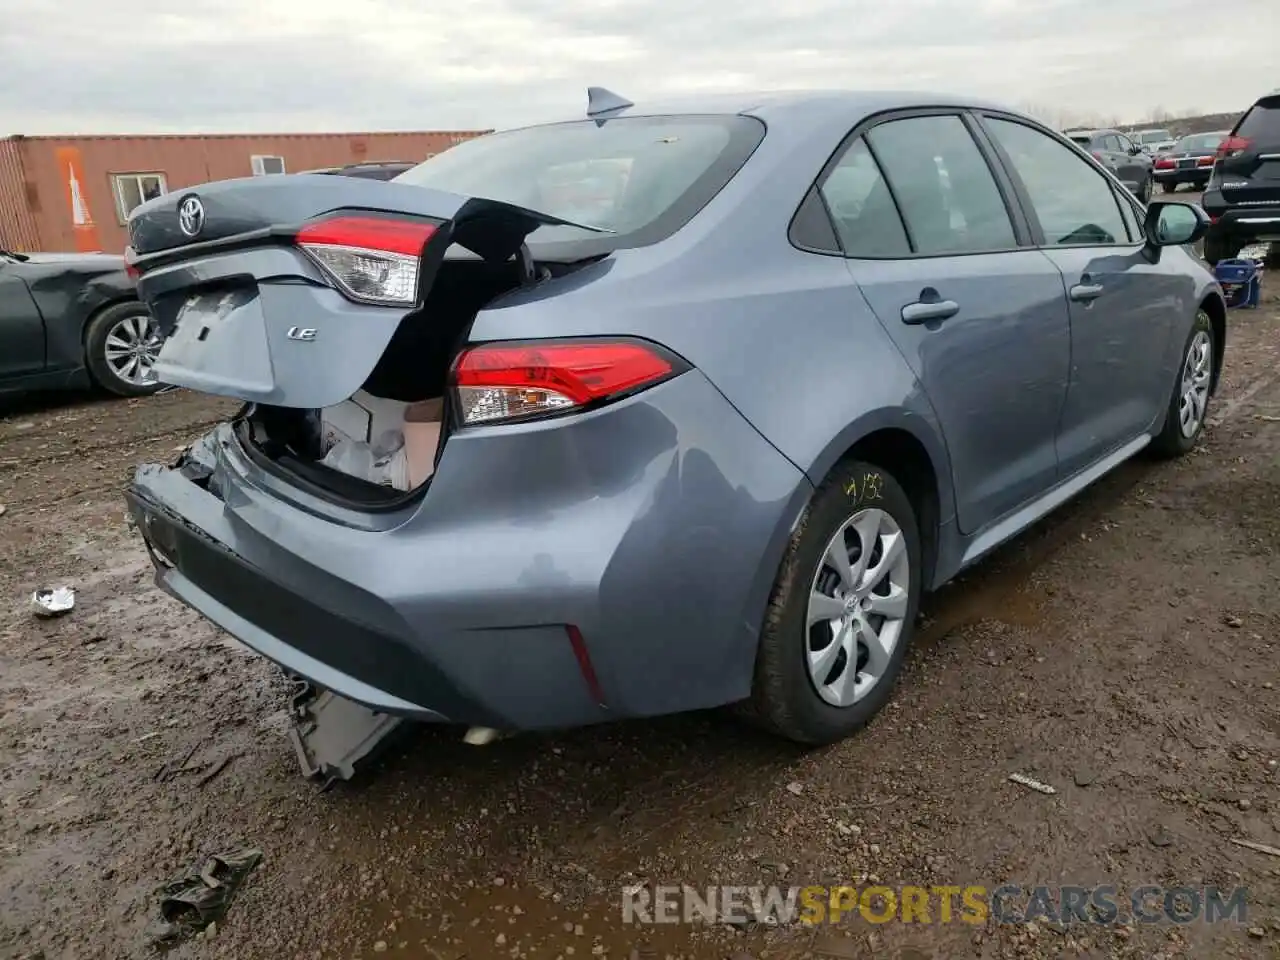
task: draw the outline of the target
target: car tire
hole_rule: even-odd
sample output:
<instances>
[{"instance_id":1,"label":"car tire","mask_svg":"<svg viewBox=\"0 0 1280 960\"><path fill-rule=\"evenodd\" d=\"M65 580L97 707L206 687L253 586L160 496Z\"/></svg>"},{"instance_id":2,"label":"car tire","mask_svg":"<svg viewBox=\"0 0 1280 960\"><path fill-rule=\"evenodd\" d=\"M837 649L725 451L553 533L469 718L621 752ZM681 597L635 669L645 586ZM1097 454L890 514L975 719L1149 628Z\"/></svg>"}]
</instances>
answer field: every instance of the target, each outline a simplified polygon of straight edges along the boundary
<instances>
[{"instance_id":1,"label":"car tire","mask_svg":"<svg viewBox=\"0 0 1280 960\"><path fill-rule=\"evenodd\" d=\"M1162 182L1161 187L1162 191L1167 194L1171 194L1176 192L1178 187L1178 183Z\"/></svg>"},{"instance_id":2,"label":"car tire","mask_svg":"<svg viewBox=\"0 0 1280 960\"><path fill-rule=\"evenodd\" d=\"M1211 319L1204 309L1198 311L1181 353L1169 401L1163 428L1150 445L1151 451L1157 458L1168 459L1184 455L1194 448L1204 429L1212 396L1213 373L1216 351L1222 347L1216 343Z\"/></svg>"},{"instance_id":3,"label":"car tire","mask_svg":"<svg viewBox=\"0 0 1280 960\"><path fill-rule=\"evenodd\" d=\"M85 332L85 363L95 383L101 388L119 396L134 397L153 394L164 386L149 372L160 345L154 321L145 305L135 300L109 306L92 318Z\"/></svg>"},{"instance_id":4,"label":"car tire","mask_svg":"<svg viewBox=\"0 0 1280 960\"><path fill-rule=\"evenodd\" d=\"M1216 266L1220 261L1235 258L1245 244L1237 241L1209 235L1204 239L1204 260L1212 266Z\"/></svg>"},{"instance_id":5,"label":"car tire","mask_svg":"<svg viewBox=\"0 0 1280 960\"><path fill-rule=\"evenodd\" d=\"M1147 204L1151 202L1151 185L1152 177L1147 177L1147 179L1143 180L1141 189L1138 192L1138 198L1143 204Z\"/></svg>"},{"instance_id":6,"label":"car tire","mask_svg":"<svg viewBox=\"0 0 1280 960\"><path fill-rule=\"evenodd\" d=\"M816 491L789 544L773 588L758 649L752 697L743 711L758 724L800 744L819 745L841 740L864 726L887 702L905 658L917 614L922 587L921 544L915 510L900 484L881 466L848 459L837 466ZM836 557L843 545L846 562L843 575L829 557ZM878 635L880 642L872 646L867 640Z\"/></svg>"}]
</instances>

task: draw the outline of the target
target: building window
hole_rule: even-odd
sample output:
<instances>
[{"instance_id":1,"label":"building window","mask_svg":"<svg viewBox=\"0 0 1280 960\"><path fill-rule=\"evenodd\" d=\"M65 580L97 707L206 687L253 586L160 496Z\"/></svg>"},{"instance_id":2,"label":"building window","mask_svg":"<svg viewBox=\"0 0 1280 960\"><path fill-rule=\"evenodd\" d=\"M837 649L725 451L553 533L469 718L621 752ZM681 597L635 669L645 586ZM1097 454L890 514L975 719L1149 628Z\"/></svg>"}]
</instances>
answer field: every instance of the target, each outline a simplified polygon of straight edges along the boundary
<instances>
[{"instance_id":1,"label":"building window","mask_svg":"<svg viewBox=\"0 0 1280 960\"><path fill-rule=\"evenodd\" d=\"M251 155L252 172L254 176L273 175L280 175L286 172L284 160L281 156L259 155Z\"/></svg>"},{"instance_id":2,"label":"building window","mask_svg":"<svg viewBox=\"0 0 1280 960\"><path fill-rule=\"evenodd\" d=\"M133 209L145 202L154 199L167 193L167 185L164 173L155 172L151 173L124 173L112 175L112 182L119 222L123 225Z\"/></svg>"}]
</instances>

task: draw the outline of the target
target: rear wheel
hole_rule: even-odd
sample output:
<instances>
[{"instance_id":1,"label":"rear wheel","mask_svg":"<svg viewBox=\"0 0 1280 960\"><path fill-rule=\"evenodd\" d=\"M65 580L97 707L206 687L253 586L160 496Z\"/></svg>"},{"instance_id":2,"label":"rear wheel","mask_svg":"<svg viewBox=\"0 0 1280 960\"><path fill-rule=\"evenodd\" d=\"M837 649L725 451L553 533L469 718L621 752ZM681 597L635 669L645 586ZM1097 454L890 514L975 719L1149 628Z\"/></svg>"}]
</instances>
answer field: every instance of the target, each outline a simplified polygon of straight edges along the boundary
<instances>
[{"instance_id":1,"label":"rear wheel","mask_svg":"<svg viewBox=\"0 0 1280 960\"><path fill-rule=\"evenodd\" d=\"M154 320L145 306L137 301L113 305L102 311L90 322L85 335L86 364L95 382L104 389L121 396L140 396L154 393L163 386L156 378L153 367L162 342Z\"/></svg>"},{"instance_id":2,"label":"rear wheel","mask_svg":"<svg viewBox=\"0 0 1280 960\"><path fill-rule=\"evenodd\" d=\"M777 733L803 744L825 744L844 738L863 726L887 702L902 665L913 629L922 588L920 539L914 507L898 482L882 467L857 461L844 461L822 482L792 539L775 583L760 642L751 708L754 718Z\"/></svg>"},{"instance_id":3,"label":"rear wheel","mask_svg":"<svg viewBox=\"0 0 1280 960\"><path fill-rule=\"evenodd\" d=\"M1164 427L1151 444L1152 452L1160 457L1171 458L1185 454L1195 446L1204 428L1211 394L1215 345L1211 320L1207 312L1200 309L1187 339L1169 402Z\"/></svg>"},{"instance_id":4,"label":"rear wheel","mask_svg":"<svg viewBox=\"0 0 1280 960\"><path fill-rule=\"evenodd\" d=\"M1153 178L1149 175L1144 181L1140 189L1138 197L1143 204L1149 203L1152 197L1153 185Z\"/></svg>"}]
</instances>

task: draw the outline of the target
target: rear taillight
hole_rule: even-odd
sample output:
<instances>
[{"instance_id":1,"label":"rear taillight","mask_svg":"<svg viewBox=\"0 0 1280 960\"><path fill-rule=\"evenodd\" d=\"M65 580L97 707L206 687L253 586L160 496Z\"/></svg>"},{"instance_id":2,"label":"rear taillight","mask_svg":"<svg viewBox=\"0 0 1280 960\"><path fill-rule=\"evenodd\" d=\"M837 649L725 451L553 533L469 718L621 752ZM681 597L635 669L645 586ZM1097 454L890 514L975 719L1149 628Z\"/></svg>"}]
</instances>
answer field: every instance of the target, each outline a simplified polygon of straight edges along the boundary
<instances>
[{"instance_id":1,"label":"rear taillight","mask_svg":"<svg viewBox=\"0 0 1280 960\"><path fill-rule=\"evenodd\" d=\"M1218 147L1216 155L1218 159L1227 159L1238 155L1249 149L1252 145L1252 140L1244 137L1232 136L1223 140Z\"/></svg>"},{"instance_id":2,"label":"rear taillight","mask_svg":"<svg viewBox=\"0 0 1280 960\"><path fill-rule=\"evenodd\" d=\"M425 244L437 228L437 224L421 221L365 215L340 215L304 225L296 234L295 241L338 285L342 292L353 299L371 303L408 306L416 303L420 260Z\"/></svg>"},{"instance_id":3,"label":"rear taillight","mask_svg":"<svg viewBox=\"0 0 1280 960\"><path fill-rule=\"evenodd\" d=\"M1210 156L1206 156L1197 158L1197 166L1203 167L1204 166L1211 166L1215 163L1215 158Z\"/></svg>"},{"instance_id":4,"label":"rear taillight","mask_svg":"<svg viewBox=\"0 0 1280 960\"><path fill-rule=\"evenodd\" d=\"M1176 165L1173 159L1165 157L1157 159L1154 163L1154 169L1167 169L1174 168Z\"/></svg>"},{"instance_id":5,"label":"rear taillight","mask_svg":"<svg viewBox=\"0 0 1280 960\"><path fill-rule=\"evenodd\" d=\"M477 425L566 413L598 405L650 387L689 369L682 360L656 345L637 339L595 339L553 340L483 344L466 349L453 363L452 381L462 425Z\"/></svg>"}]
</instances>

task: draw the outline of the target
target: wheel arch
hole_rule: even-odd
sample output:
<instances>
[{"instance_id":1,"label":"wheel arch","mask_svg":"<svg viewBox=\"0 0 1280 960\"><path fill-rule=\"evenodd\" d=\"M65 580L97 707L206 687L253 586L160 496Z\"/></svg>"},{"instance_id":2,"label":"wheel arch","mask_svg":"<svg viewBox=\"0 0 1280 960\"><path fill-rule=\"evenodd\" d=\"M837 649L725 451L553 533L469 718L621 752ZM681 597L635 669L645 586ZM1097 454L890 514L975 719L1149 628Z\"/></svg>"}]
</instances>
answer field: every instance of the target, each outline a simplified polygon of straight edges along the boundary
<instances>
[{"instance_id":1,"label":"wheel arch","mask_svg":"<svg viewBox=\"0 0 1280 960\"><path fill-rule=\"evenodd\" d=\"M949 459L943 437L924 416L905 410L881 410L868 415L839 435L805 471L815 487L842 461L856 459L883 467L902 485L916 512L923 547L922 570L924 583L932 585L940 553L942 527L954 517L954 500Z\"/></svg>"}]
</instances>

